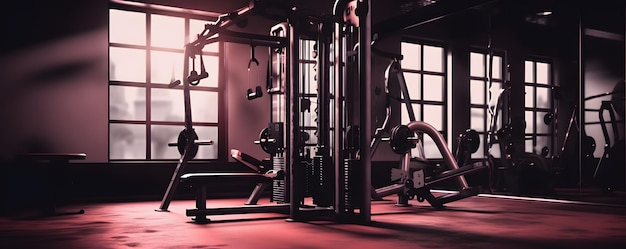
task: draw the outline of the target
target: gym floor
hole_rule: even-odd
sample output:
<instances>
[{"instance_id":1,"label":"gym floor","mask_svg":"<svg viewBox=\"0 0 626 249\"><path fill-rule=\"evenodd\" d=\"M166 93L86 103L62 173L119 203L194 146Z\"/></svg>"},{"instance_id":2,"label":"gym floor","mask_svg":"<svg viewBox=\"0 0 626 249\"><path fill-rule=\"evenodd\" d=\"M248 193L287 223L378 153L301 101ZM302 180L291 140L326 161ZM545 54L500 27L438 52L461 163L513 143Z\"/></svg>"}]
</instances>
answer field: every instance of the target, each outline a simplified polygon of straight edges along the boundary
<instances>
[{"instance_id":1,"label":"gym floor","mask_svg":"<svg viewBox=\"0 0 626 249\"><path fill-rule=\"evenodd\" d=\"M287 222L284 214L255 214L210 216L212 223L198 225L185 215L185 209L194 208L194 200L173 200L168 212L154 212L160 203L156 201L116 203L96 203L60 206L61 210L73 211L84 208L85 214L48 217L38 217L34 211L23 211L0 218L0 247L5 249L14 248L362 248L569 248L626 248L626 207L585 203L555 202L502 198L490 196L476 196L447 204L444 210L436 210L427 204L411 201L411 207L396 207L393 198L372 202L372 222L368 224L340 224L330 221ZM246 199L219 199L207 201L208 208L243 204ZM259 204L267 204L267 200L261 200Z\"/></svg>"}]
</instances>

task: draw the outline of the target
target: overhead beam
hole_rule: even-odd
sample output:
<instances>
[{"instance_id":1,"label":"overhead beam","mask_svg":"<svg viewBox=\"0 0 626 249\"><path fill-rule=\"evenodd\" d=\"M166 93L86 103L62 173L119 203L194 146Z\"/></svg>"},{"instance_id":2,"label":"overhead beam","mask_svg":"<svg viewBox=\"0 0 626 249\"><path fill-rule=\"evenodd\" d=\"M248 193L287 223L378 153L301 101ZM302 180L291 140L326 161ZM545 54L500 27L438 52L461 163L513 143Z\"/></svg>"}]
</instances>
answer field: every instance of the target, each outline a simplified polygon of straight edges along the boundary
<instances>
[{"instance_id":1,"label":"overhead beam","mask_svg":"<svg viewBox=\"0 0 626 249\"><path fill-rule=\"evenodd\" d=\"M377 23L372 25L372 34L376 34L381 38L392 33L413 28L437 20L477 7L497 2L499 0L441 0L432 4L424 6Z\"/></svg>"}]
</instances>

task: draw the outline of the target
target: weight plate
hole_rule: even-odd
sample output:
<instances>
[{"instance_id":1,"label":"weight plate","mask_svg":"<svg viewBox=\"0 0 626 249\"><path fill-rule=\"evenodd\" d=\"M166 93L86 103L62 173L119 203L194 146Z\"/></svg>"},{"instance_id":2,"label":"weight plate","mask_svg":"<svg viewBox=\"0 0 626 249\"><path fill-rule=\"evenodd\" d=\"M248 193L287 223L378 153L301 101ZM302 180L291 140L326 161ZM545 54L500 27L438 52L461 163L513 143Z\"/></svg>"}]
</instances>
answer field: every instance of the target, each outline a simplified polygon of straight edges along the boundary
<instances>
[{"instance_id":1,"label":"weight plate","mask_svg":"<svg viewBox=\"0 0 626 249\"><path fill-rule=\"evenodd\" d=\"M192 129L188 133L187 129L183 129L179 134L177 141L177 148L181 156L185 153L185 148L189 140L193 141L198 140L198 136L194 129ZM199 145L198 147L197 143L190 146L188 153L188 154L190 158L194 158L197 154Z\"/></svg>"}]
</instances>

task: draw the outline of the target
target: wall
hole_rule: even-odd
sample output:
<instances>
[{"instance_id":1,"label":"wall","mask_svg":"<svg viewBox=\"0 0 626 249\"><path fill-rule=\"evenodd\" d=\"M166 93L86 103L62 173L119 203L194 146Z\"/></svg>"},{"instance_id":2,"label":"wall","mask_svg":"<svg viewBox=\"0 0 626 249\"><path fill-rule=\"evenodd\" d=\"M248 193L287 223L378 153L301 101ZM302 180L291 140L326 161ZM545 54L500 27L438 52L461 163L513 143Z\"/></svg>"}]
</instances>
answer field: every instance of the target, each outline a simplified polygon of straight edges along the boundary
<instances>
[{"instance_id":1,"label":"wall","mask_svg":"<svg viewBox=\"0 0 626 249\"><path fill-rule=\"evenodd\" d=\"M49 11L57 11L57 15L44 15L52 19L40 19L36 15L14 16L11 23L15 25L23 25L24 30L18 30L9 33L14 41L10 44L4 44L5 53L0 56L0 113L3 121L0 131L0 159L7 159L29 147L42 147L39 149L57 152L84 152L89 155L88 161L107 161L108 66L106 1L101 0L90 5L80 5L80 12L71 8L62 9L54 8ZM84 23L88 23L90 27L68 28L65 18L84 18ZM27 10L15 9L17 13L28 10L37 13L31 6L21 6ZM40 37L35 35L25 35L30 32L43 33ZM9 48L14 50L5 51Z\"/></svg>"}]
</instances>

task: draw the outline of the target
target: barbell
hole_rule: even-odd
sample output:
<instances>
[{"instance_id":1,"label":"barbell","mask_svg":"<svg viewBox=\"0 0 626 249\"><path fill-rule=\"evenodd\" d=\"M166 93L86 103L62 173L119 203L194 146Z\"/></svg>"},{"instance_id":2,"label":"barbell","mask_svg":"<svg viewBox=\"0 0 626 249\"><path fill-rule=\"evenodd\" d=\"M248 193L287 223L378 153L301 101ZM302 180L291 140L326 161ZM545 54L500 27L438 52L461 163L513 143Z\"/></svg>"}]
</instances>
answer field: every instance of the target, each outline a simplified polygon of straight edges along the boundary
<instances>
[{"instance_id":1,"label":"barbell","mask_svg":"<svg viewBox=\"0 0 626 249\"><path fill-rule=\"evenodd\" d=\"M381 141L389 141L392 151L398 154L402 155L410 151L411 149L416 147L416 144L419 138L415 136L415 132L411 131L407 125L397 125L391 129L390 137L386 138L382 138ZM475 152L479 149L480 145L480 138L478 133L475 130L469 129L459 135L460 142L460 146L463 146L464 149L471 153Z\"/></svg>"},{"instance_id":2,"label":"barbell","mask_svg":"<svg viewBox=\"0 0 626 249\"><path fill-rule=\"evenodd\" d=\"M168 146L173 147L177 147L178 151L181 155L185 154L185 148L191 139L193 142L189 148L188 154L190 158L194 158L197 154L199 146L202 145L212 145L214 141L210 140L198 140L198 136L193 128L189 130L183 129L179 134L176 143L168 143Z\"/></svg>"}]
</instances>

